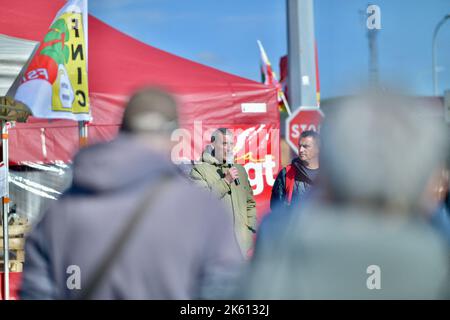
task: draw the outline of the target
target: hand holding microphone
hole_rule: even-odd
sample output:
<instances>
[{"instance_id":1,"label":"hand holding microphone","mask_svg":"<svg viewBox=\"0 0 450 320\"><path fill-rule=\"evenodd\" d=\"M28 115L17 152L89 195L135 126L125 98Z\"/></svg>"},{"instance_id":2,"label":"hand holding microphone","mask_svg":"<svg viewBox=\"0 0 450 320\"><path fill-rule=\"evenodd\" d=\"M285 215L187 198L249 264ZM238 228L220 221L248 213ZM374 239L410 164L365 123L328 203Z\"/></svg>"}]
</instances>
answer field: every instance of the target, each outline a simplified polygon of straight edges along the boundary
<instances>
[{"instance_id":1,"label":"hand holding microphone","mask_svg":"<svg viewBox=\"0 0 450 320\"><path fill-rule=\"evenodd\" d=\"M234 180L236 186L240 184L239 177L239 173L237 168L232 166L232 164L230 164L228 165L230 169L227 172L224 178L230 185Z\"/></svg>"},{"instance_id":2,"label":"hand holding microphone","mask_svg":"<svg viewBox=\"0 0 450 320\"><path fill-rule=\"evenodd\" d=\"M228 165L229 170L228 171L225 178L226 178L228 183L230 184L234 181L236 186L238 186L240 184L238 168L234 167L234 156L232 152L229 152L226 157L226 162Z\"/></svg>"}]
</instances>

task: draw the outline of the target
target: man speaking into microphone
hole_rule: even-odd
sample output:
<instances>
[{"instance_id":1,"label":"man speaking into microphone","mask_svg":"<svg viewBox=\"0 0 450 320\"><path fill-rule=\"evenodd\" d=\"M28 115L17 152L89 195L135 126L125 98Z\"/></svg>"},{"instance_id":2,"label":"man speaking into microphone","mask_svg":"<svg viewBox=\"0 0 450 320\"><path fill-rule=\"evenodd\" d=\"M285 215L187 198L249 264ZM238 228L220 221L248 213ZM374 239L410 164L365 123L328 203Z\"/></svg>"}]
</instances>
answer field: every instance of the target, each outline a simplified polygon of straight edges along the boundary
<instances>
[{"instance_id":1,"label":"man speaking into microphone","mask_svg":"<svg viewBox=\"0 0 450 320\"><path fill-rule=\"evenodd\" d=\"M190 176L197 184L214 193L217 197L223 201L233 216L235 236L244 257L248 257L253 245L253 234L256 228L256 204L253 197L253 192L249 182L247 173L243 166L238 164L234 164L233 145L233 135L231 131L225 128L219 128L212 133L211 140L212 150L207 148L202 155L201 163L195 165L191 171Z\"/></svg>"}]
</instances>

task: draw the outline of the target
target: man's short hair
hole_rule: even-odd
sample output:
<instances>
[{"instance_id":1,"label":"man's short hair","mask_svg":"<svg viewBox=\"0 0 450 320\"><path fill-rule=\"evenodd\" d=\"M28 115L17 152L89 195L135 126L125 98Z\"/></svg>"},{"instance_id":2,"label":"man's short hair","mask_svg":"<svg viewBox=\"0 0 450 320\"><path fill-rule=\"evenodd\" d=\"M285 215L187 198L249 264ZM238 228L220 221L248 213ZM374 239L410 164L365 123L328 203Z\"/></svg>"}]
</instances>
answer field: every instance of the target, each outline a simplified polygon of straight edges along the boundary
<instances>
[{"instance_id":1,"label":"man's short hair","mask_svg":"<svg viewBox=\"0 0 450 320\"><path fill-rule=\"evenodd\" d=\"M214 131L211 135L211 143L212 143L216 140L219 135L229 135L233 133L228 129L226 128L218 128L218 129Z\"/></svg>"},{"instance_id":2,"label":"man's short hair","mask_svg":"<svg viewBox=\"0 0 450 320\"><path fill-rule=\"evenodd\" d=\"M169 94L157 88L148 88L139 91L132 96L127 104L124 114L122 124L120 129L122 132L135 133L157 133L170 134L173 130L177 128L177 104L174 98Z\"/></svg>"},{"instance_id":3,"label":"man's short hair","mask_svg":"<svg viewBox=\"0 0 450 320\"><path fill-rule=\"evenodd\" d=\"M320 146L320 136L316 131L312 130L306 130L301 133L300 136L298 143L300 144L301 139L309 137L313 138L316 143L316 145Z\"/></svg>"},{"instance_id":4,"label":"man's short hair","mask_svg":"<svg viewBox=\"0 0 450 320\"><path fill-rule=\"evenodd\" d=\"M312 137L312 138L316 139L320 136L319 135L316 131L312 130L306 130L301 133L300 138Z\"/></svg>"}]
</instances>

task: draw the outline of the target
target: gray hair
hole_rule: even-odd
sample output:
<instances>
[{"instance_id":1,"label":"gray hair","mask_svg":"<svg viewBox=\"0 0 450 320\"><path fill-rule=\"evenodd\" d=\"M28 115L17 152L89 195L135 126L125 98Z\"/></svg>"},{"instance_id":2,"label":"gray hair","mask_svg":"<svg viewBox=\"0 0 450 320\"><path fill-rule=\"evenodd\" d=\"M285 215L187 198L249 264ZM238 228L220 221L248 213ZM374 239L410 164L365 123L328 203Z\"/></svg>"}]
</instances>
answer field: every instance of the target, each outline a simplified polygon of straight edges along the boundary
<instances>
[{"instance_id":1,"label":"gray hair","mask_svg":"<svg viewBox=\"0 0 450 320\"><path fill-rule=\"evenodd\" d=\"M136 92L130 99L126 107L121 128L121 132L136 133L157 133L170 134L173 130L177 128L177 104L174 98L169 94L157 88L149 88Z\"/></svg>"},{"instance_id":2,"label":"gray hair","mask_svg":"<svg viewBox=\"0 0 450 320\"><path fill-rule=\"evenodd\" d=\"M414 99L384 94L376 94L348 99L328 113L322 128L321 172L327 181L327 185L333 197L341 201L359 201L412 209L418 205L420 196L423 192L432 173L444 161L448 151L448 133L442 120L423 113L427 106L418 106Z\"/></svg>"}]
</instances>

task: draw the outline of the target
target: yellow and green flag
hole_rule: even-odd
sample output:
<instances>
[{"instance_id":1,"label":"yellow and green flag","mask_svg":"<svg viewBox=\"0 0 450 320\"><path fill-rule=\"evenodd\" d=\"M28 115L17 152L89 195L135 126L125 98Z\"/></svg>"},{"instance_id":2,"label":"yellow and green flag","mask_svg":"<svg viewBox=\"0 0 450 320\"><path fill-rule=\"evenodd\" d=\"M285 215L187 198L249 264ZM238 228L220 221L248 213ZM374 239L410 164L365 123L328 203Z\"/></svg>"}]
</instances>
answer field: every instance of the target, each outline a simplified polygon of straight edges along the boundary
<instances>
[{"instance_id":1,"label":"yellow and green flag","mask_svg":"<svg viewBox=\"0 0 450 320\"><path fill-rule=\"evenodd\" d=\"M28 106L32 112L33 116L40 118L67 119L78 121L87 121L91 120L88 89L88 57L87 0L69 0L63 8L58 12L49 29L22 76L21 82L15 95L15 99L22 102Z\"/></svg>"}]
</instances>

